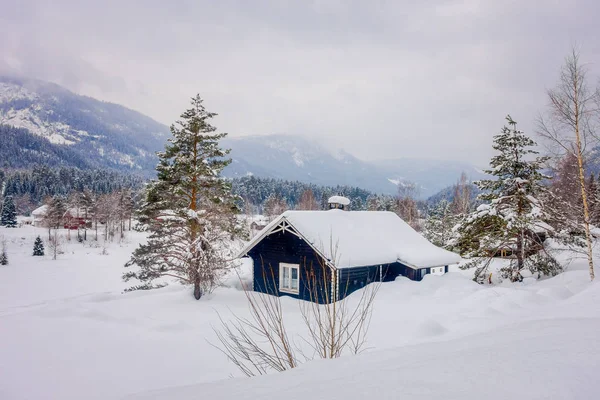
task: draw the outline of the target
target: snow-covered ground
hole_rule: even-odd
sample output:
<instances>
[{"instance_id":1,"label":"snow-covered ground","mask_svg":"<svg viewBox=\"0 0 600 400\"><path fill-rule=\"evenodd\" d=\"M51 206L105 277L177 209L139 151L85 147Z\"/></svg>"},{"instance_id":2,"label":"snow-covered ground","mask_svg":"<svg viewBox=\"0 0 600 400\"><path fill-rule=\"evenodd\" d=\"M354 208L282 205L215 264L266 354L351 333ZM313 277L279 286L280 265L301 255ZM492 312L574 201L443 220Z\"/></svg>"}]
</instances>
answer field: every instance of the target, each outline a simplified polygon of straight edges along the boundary
<instances>
[{"instance_id":1,"label":"snow-covered ground","mask_svg":"<svg viewBox=\"0 0 600 400\"><path fill-rule=\"evenodd\" d=\"M156 291L122 293L128 284L121 281L123 265L144 234L132 231L124 243L109 244L105 255L102 247L92 247L71 241L57 260L30 256L36 234L47 235L46 231L28 226L16 229L0 229L6 240L10 264L0 267L0 399L118 399L123 398L164 400L193 399L262 399L276 396L288 399L454 399L554 398L559 399L596 399L600 359L600 283L590 283L584 260L574 260L563 275L537 282L529 279L519 284L477 285L462 271L439 276L428 276L420 283L401 278L383 285L377 297L369 336L368 351L360 355L331 361L315 361L284 373L255 378L240 378L238 372L210 342L216 343L212 326L218 326L217 312L226 317L234 313L244 316L247 311L244 294L235 288L222 288L198 302L193 299L189 289L175 284ZM301 325L297 301L283 298L291 330Z\"/></svg>"}]
</instances>

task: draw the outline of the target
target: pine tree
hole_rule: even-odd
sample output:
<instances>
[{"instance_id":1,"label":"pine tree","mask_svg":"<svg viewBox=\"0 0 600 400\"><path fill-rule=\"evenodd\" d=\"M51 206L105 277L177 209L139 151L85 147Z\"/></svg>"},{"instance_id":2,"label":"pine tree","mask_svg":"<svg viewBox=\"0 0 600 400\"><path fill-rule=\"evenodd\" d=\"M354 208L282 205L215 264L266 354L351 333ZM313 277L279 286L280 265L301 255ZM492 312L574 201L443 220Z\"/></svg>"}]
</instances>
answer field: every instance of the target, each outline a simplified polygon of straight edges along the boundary
<instances>
[{"instance_id":1,"label":"pine tree","mask_svg":"<svg viewBox=\"0 0 600 400\"><path fill-rule=\"evenodd\" d=\"M452 204L445 199L442 199L430 212L425 223L423 234L430 242L440 247L445 247L449 245L453 237L453 228L456 224L457 218L452 212Z\"/></svg>"},{"instance_id":2,"label":"pine tree","mask_svg":"<svg viewBox=\"0 0 600 400\"><path fill-rule=\"evenodd\" d=\"M17 227L16 208L12 196L5 196L3 203L2 212L0 218L0 225L10 228L14 228Z\"/></svg>"},{"instance_id":3,"label":"pine tree","mask_svg":"<svg viewBox=\"0 0 600 400\"><path fill-rule=\"evenodd\" d=\"M34 243L33 254L33 256L44 256L44 245L39 235L38 235Z\"/></svg>"},{"instance_id":4,"label":"pine tree","mask_svg":"<svg viewBox=\"0 0 600 400\"><path fill-rule=\"evenodd\" d=\"M9 264L8 259L8 257L6 249L6 242L4 241L2 241L2 247L0 251L0 265L7 265Z\"/></svg>"},{"instance_id":5,"label":"pine tree","mask_svg":"<svg viewBox=\"0 0 600 400\"><path fill-rule=\"evenodd\" d=\"M474 280L481 282L486 279L487 269L493 257L503 251L509 251L512 255L509 266L502 269L502 276L515 281L522 280L521 271L526 267L533 273L554 275L560 271L560 265L543 247L544 236L556 234L546 222L550 217L540 199L546 191L541 181L546 178L541 171L543 162L547 161L547 157L532 157L539 153L531 149L537 144L522 132L516 129L516 122L507 116L508 127L504 126L501 133L494 137L493 148L500 153L491 159L490 168L486 173L497 178L475 182L482 192L479 198L487 203L479 206L460 227L459 247L465 255L473 257L473 261L466 264L464 268L477 267Z\"/></svg>"},{"instance_id":6,"label":"pine tree","mask_svg":"<svg viewBox=\"0 0 600 400\"><path fill-rule=\"evenodd\" d=\"M137 279L143 283L130 289L147 289L164 285L152 281L162 277L173 277L186 284L194 284L194 297L198 299L215 288L228 267L227 243L237 235L238 229L235 214L239 212L236 202L238 198L231 194L231 184L219 174L232 161L225 158L229 152L220 148L218 142L227 135L216 131L209 121L217 114L206 111L201 98L198 94L191 102L192 107L181 115L181 120L171 126L172 137L164 152L158 153L157 179L148 184L146 201L141 207L140 214L150 233L147 244L140 245L134 252L126 267L138 266L139 270L126 272L123 276L124 280Z\"/></svg>"}]
</instances>

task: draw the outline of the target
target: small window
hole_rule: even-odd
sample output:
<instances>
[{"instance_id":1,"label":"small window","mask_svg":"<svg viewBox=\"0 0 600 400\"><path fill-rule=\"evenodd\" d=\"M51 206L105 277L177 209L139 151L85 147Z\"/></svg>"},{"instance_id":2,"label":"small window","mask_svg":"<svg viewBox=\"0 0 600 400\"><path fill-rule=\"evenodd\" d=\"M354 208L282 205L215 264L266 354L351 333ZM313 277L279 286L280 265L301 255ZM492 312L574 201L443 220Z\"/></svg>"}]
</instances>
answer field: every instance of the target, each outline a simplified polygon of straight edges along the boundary
<instances>
[{"instance_id":1,"label":"small window","mask_svg":"<svg viewBox=\"0 0 600 400\"><path fill-rule=\"evenodd\" d=\"M290 264L280 263L279 276L279 281L280 285L279 290L282 292L297 294L299 293L299 264Z\"/></svg>"}]
</instances>

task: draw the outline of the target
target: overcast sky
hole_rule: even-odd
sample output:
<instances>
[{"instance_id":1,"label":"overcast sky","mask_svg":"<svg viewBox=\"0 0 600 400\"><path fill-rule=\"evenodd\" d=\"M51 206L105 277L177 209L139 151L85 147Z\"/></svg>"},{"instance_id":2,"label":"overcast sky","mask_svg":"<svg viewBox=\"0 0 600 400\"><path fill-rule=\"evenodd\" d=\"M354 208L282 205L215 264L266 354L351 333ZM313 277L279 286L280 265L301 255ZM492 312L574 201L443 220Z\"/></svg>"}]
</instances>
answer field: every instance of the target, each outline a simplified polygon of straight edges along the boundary
<instances>
[{"instance_id":1,"label":"overcast sky","mask_svg":"<svg viewBox=\"0 0 600 400\"><path fill-rule=\"evenodd\" d=\"M232 136L284 133L321 137L325 145L342 147L361 158L422 157L471 160L484 165L492 154L491 137L499 131L508 112L528 133L533 131L535 118L546 104L545 89L555 84L562 61L574 43L580 46L583 60L594 71L600 71L600 3L596 0L567 1L487 0L446 1L442 0L404 1L281 0L101 1L62 0L42 1L3 1L0 13L0 71L18 73L62 84L75 92L126 105L170 125L187 106L190 97L199 92L210 110L220 114L215 124Z\"/></svg>"}]
</instances>

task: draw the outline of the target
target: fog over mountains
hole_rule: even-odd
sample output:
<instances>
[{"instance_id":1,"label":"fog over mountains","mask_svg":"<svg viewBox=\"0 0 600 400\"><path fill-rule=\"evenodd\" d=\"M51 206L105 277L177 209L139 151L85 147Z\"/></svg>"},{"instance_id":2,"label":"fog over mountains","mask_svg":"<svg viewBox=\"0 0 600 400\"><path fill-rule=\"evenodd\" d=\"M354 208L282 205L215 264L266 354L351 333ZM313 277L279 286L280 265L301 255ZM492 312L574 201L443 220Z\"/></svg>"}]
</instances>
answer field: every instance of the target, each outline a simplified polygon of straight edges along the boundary
<instances>
[{"instance_id":1,"label":"fog over mountains","mask_svg":"<svg viewBox=\"0 0 600 400\"><path fill-rule=\"evenodd\" d=\"M108 168L138 173L147 176L153 176L157 158L154 153L162 149L169 135L169 128L142 114L122 106L75 94L57 85L42 81L0 76L0 123L23 129L2 129L3 152L2 167L25 168L32 164L58 164L75 166L81 168ZM223 146L231 149L232 163L223 173L230 178L249 175L299 181L323 185L348 185L361 187L370 191L391 194L396 192L398 186L412 181L418 185L421 197L427 197L455 182L463 170L474 180L483 176L480 170L467 162L445 161L416 158L402 158L390 160L363 161L340 149L327 148L316 141L298 135L230 136L223 141Z\"/></svg>"}]
</instances>

